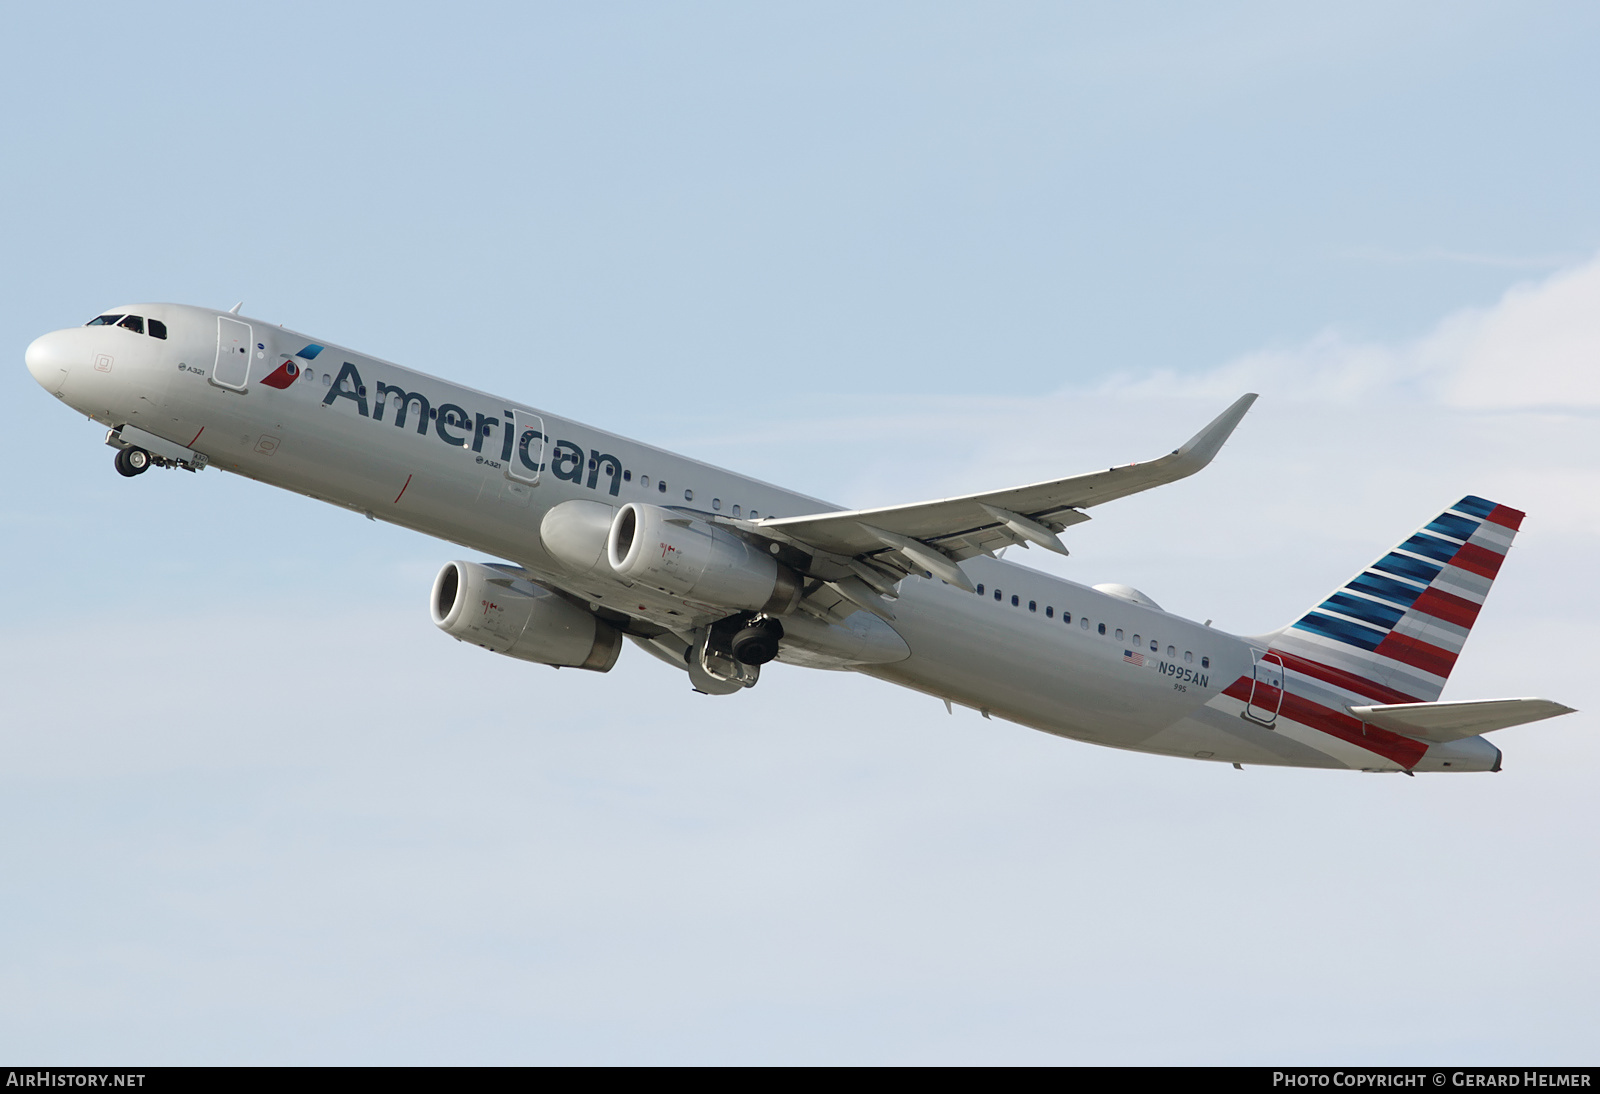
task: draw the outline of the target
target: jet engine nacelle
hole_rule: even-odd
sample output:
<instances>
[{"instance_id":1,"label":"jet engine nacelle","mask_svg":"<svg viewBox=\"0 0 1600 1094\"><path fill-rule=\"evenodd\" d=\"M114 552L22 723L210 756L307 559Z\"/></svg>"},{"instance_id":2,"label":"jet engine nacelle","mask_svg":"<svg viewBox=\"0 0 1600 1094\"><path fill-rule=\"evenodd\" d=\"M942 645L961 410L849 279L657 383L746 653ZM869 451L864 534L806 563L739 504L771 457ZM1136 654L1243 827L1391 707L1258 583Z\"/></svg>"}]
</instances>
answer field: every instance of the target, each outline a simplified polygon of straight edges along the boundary
<instances>
[{"instance_id":1,"label":"jet engine nacelle","mask_svg":"<svg viewBox=\"0 0 1600 1094\"><path fill-rule=\"evenodd\" d=\"M708 604L780 615L793 610L802 591L799 577L760 548L726 528L655 505L628 503L616 514L607 539L607 558L616 577Z\"/></svg>"},{"instance_id":2,"label":"jet engine nacelle","mask_svg":"<svg viewBox=\"0 0 1600 1094\"><path fill-rule=\"evenodd\" d=\"M511 657L550 665L609 671L616 661L621 647L621 633L592 613L522 576L523 572L514 567L495 567L455 560L444 565L434 582L430 604L433 622L453 637Z\"/></svg>"},{"instance_id":3,"label":"jet engine nacelle","mask_svg":"<svg viewBox=\"0 0 1600 1094\"><path fill-rule=\"evenodd\" d=\"M554 505L542 518L539 537L547 552L568 570L577 575L600 574L611 577L606 555L608 536L616 514L615 507L591 500L574 499Z\"/></svg>"}]
</instances>

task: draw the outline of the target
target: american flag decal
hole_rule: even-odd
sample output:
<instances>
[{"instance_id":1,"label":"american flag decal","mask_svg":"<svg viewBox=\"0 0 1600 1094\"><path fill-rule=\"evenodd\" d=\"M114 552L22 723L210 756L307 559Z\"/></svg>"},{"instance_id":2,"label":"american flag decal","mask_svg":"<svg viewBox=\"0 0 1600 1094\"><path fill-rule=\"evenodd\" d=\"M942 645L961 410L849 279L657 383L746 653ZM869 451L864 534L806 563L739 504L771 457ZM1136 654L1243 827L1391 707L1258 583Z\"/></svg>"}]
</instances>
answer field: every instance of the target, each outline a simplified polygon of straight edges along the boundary
<instances>
[{"instance_id":1,"label":"american flag decal","mask_svg":"<svg viewBox=\"0 0 1600 1094\"><path fill-rule=\"evenodd\" d=\"M1123 656L1123 661L1139 667L1144 667L1146 660L1144 654L1125 649Z\"/></svg>"}]
</instances>

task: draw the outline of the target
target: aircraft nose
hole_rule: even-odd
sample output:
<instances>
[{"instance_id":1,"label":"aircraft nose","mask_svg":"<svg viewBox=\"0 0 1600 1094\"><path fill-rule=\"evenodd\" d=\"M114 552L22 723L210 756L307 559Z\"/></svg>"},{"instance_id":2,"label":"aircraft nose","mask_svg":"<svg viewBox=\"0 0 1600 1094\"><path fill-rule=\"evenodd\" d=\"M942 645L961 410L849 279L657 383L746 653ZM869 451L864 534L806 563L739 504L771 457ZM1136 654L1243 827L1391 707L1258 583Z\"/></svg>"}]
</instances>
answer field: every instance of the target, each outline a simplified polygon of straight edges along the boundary
<instances>
[{"instance_id":1,"label":"aircraft nose","mask_svg":"<svg viewBox=\"0 0 1600 1094\"><path fill-rule=\"evenodd\" d=\"M26 348L25 359L28 370L41 385L52 391L57 390L63 372L69 369L73 363L63 332L58 331L38 337Z\"/></svg>"}]
</instances>

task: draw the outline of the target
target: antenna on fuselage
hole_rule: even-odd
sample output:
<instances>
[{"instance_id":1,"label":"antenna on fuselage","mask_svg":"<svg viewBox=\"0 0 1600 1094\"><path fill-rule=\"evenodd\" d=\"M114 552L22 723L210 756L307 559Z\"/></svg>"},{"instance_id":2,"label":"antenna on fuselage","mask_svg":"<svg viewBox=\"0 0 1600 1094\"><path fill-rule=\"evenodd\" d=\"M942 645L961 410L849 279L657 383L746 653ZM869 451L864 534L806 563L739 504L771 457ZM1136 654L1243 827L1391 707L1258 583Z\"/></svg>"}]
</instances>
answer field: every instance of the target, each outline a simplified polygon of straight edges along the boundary
<instances>
[{"instance_id":1,"label":"antenna on fuselage","mask_svg":"<svg viewBox=\"0 0 1600 1094\"><path fill-rule=\"evenodd\" d=\"M243 301L241 300L228 310L228 314L238 315L242 307Z\"/></svg>"}]
</instances>

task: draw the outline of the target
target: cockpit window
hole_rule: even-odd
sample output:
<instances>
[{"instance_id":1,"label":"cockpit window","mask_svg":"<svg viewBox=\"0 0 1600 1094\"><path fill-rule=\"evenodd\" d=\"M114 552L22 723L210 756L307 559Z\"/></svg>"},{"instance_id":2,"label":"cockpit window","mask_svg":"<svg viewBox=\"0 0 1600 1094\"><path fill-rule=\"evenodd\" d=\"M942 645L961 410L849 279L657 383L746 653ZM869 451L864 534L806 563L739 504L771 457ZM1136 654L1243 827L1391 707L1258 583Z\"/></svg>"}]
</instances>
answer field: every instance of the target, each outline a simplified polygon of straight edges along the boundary
<instances>
[{"instance_id":1,"label":"cockpit window","mask_svg":"<svg viewBox=\"0 0 1600 1094\"><path fill-rule=\"evenodd\" d=\"M145 320L141 316L118 314L99 315L85 326L119 326L139 334L146 333ZM160 320L150 319L147 333L153 337L164 340L168 337L166 324Z\"/></svg>"}]
</instances>

